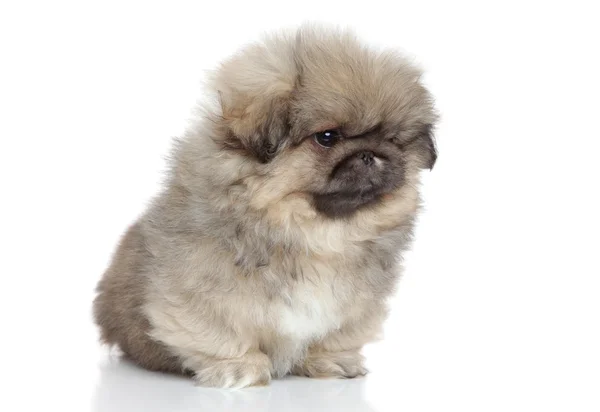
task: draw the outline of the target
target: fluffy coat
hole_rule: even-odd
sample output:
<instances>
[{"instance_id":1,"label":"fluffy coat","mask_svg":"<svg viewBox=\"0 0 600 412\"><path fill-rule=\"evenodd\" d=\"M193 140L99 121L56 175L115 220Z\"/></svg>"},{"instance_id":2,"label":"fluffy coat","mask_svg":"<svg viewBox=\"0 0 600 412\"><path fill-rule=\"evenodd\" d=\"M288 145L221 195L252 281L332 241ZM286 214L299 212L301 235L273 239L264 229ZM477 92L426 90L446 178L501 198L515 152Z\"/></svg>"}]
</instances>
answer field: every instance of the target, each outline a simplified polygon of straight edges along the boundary
<instances>
[{"instance_id":1,"label":"fluffy coat","mask_svg":"<svg viewBox=\"0 0 600 412\"><path fill-rule=\"evenodd\" d=\"M408 247L419 202L418 190L420 169L433 167L436 154L431 132L436 118L430 95L419 82L420 72L397 53L366 48L350 33L305 27L294 32L271 35L259 43L247 47L221 65L210 81L207 92L219 103L208 108L174 147L170 173L163 190L142 217L128 229L99 285L93 311L104 342L118 345L126 356L147 369L191 374L201 386L236 387L267 384L272 378L290 373L315 377L355 377L366 373L360 351L364 344L377 338L386 315L386 300L393 291L400 273L400 253ZM362 180L356 165L347 166L355 153L366 150L376 153L386 170L370 169L373 176L394 176L383 189L375 177ZM313 134L332 128L349 137L330 149L315 144ZM346 166L345 175L337 171Z\"/></svg>"}]
</instances>

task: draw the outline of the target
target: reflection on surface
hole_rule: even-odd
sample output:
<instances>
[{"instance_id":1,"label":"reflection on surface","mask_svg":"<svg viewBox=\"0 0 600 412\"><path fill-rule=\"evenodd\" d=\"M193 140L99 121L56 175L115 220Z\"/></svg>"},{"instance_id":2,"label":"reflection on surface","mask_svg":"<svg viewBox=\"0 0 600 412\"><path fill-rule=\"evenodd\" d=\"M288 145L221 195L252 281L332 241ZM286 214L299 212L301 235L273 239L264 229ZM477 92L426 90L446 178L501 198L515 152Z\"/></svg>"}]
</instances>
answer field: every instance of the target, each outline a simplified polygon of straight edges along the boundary
<instances>
[{"instance_id":1,"label":"reflection on surface","mask_svg":"<svg viewBox=\"0 0 600 412\"><path fill-rule=\"evenodd\" d=\"M269 387L250 388L234 391L196 387L190 379L145 371L125 361L112 359L101 367L100 380L93 401L93 412L172 411L270 411L274 412L315 411L352 411L375 412L367 403L364 397L364 392L366 379L342 380L329 379L323 380L292 377L273 381Z\"/></svg>"}]
</instances>

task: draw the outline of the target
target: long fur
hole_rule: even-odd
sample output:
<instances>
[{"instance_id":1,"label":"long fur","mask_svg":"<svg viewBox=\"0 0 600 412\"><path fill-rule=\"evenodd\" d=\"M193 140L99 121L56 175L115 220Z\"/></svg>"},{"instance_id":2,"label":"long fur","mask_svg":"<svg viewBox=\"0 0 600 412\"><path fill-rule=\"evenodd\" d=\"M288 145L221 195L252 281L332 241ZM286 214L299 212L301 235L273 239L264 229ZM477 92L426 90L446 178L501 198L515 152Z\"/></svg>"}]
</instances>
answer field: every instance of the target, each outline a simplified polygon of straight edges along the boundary
<instances>
[{"instance_id":1,"label":"long fur","mask_svg":"<svg viewBox=\"0 0 600 412\"><path fill-rule=\"evenodd\" d=\"M400 272L400 253L408 247L419 202L419 170L432 167L436 156L431 130L436 119L431 97L419 81L420 72L393 51L377 51L361 45L351 33L306 27L293 32L275 34L247 47L223 63L212 78L207 91L219 104L206 110L185 136L176 142L168 182L143 216L126 231L110 266L100 282L93 310L104 342L119 345L125 355L147 369L192 374L201 386L232 387L267 384L271 378L291 373L309 376L354 377L365 373L360 348L377 337L386 314L385 300L393 291ZM390 189L354 206L349 215L335 216L335 209L322 213L316 206L317 195L330 197L331 174L354 150L382 150L399 175ZM310 137L317 132L334 127L355 138L329 150L318 147ZM356 194L367 190L357 186Z\"/></svg>"}]
</instances>

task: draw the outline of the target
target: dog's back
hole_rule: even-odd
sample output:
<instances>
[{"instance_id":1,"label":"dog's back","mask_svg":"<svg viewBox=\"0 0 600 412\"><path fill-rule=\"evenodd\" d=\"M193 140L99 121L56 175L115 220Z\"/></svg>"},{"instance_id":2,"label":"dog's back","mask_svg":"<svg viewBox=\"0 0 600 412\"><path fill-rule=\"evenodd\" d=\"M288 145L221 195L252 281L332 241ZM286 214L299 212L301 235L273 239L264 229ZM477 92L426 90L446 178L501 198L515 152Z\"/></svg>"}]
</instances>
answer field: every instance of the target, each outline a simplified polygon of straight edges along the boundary
<instances>
[{"instance_id":1,"label":"dog's back","mask_svg":"<svg viewBox=\"0 0 600 412\"><path fill-rule=\"evenodd\" d=\"M170 355L164 346L151 339L147 335L150 325L142 310L145 285L144 266L150 259L149 253L144 247L144 241L139 222L129 228L121 240L112 262L99 283L97 289L98 295L94 302L94 314L95 322L99 325L101 333L101 340L106 344L118 346L128 358L141 366L151 370L179 373L183 373L181 365L177 358Z\"/></svg>"}]
</instances>

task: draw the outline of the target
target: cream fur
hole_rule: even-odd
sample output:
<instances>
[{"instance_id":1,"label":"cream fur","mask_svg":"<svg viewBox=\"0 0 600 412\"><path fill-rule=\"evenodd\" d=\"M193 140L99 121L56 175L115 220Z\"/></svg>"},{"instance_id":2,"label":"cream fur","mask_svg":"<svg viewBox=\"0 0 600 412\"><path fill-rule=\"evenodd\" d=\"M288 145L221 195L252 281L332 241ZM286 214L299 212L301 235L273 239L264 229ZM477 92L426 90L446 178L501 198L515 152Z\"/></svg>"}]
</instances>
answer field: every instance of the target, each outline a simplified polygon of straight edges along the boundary
<instances>
[{"instance_id":1,"label":"cream fur","mask_svg":"<svg viewBox=\"0 0 600 412\"><path fill-rule=\"evenodd\" d=\"M350 33L308 28L289 34L274 35L243 50L220 66L208 88L220 100L216 108L208 108L174 148L171 172L164 189L144 215L126 233L99 287L94 311L105 342L119 345L127 356L148 369L190 373L200 385L232 388L268 384L271 378L291 373L312 376L352 377L366 374L360 350L364 344L377 338L386 315L385 301L392 293L401 270L400 253L408 247L419 202L418 190L420 169L433 165L436 152L428 132L436 118L428 92L419 84L420 73L396 53L365 49ZM399 145L391 151L402 165L402 184L346 217L332 217L317 210L312 193L322 190L333 166L352 153L365 147L383 147L383 141ZM335 150L325 151L307 137L323 128L341 127L348 133L365 133L377 126L376 136L349 141ZM377 158L377 168L389 167L389 160Z\"/></svg>"}]
</instances>

